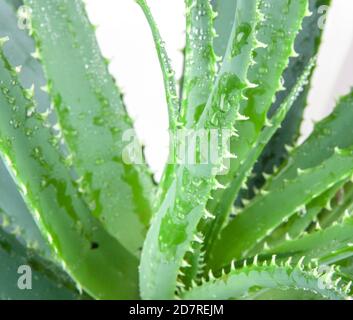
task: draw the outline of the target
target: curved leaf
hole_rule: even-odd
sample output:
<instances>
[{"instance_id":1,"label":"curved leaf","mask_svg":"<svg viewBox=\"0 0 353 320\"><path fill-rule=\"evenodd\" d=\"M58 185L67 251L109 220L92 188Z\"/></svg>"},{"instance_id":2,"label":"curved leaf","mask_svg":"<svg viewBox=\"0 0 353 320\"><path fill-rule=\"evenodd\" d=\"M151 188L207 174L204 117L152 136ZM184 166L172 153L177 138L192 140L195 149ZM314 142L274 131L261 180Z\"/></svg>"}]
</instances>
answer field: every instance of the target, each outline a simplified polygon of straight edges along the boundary
<instances>
[{"instance_id":1,"label":"curved leaf","mask_svg":"<svg viewBox=\"0 0 353 320\"><path fill-rule=\"evenodd\" d=\"M216 61L213 49L214 34L213 33L213 12L209 0L186 0L186 33L187 35L185 53L185 64L184 79L181 120L186 128L191 128L198 122L199 118L203 111L206 104L213 85L216 71Z\"/></svg>"},{"instance_id":2,"label":"curved leaf","mask_svg":"<svg viewBox=\"0 0 353 320\"><path fill-rule=\"evenodd\" d=\"M319 215L325 207L331 206L332 199L334 198L345 183L345 181L341 181L328 190L323 193L319 196L312 200L305 208L303 207L298 213L294 215L285 223L278 228L262 242L257 246L264 247L271 247L276 246L288 239L294 239L298 238L308 231L310 226L319 220Z\"/></svg>"},{"instance_id":3,"label":"curved leaf","mask_svg":"<svg viewBox=\"0 0 353 320\"><path fill-rule=\"evenodd\" d=\"M21 300L69 300L82 298L68 277L60 270L49 262L41 259L34 253L24 247L12 236L6 233L0 227L0 300L6 300L10 299ZM25 272L31 272L22 275L21 267L27 268ZM27 289L21 288L17 284L25 284ZM26 280L21 281L21 276L28 276Z\"/></svg>"},{"instance_id":4,"label":"curved leaf","mask_svg":"<svg viewBox=\"0 0 353 320\"><path fill-rule=\"evenodd\" d=\"M18 19L16 15L16 9L23 3L20 1L0 1L0 37L8 37L10 38L4 47L4 53L7 57L13 66L22 66L19 75L22 86L29 88L34 83L36 87L35 94L36 100L42 110L49 108L49 100L45 93L38 88L46 83L44 77L40 64L30 55L34 50L34 45L33 41L28 35L26 31L18 29ZM6 166L0 157L0 209L6 212L6 219L10 223L7 230L15 233L17 237L25 244L33 248L34 247L48 258L50 258L50 254L49 249L33 219L25 205L18 191L16 186L8 172Z\"/></svg>"},{"instance_id":5,"label":"curved leaf","mask_svg":"<svg viewBox=\"0 0 353 320\"><path fill-rule=\"evenodd\" d=\"M45 0L26 0L25 2L32 10L32 30L37 46L37 54L43 65L49 83L47 88L52 96L64 137L69 149L68 160L77 171L80 189L94 216L99 218L108 231L122 243L133 254L138 255L143 242L151 214L153 192L152 179L145 166L142 154L132 157L127 147L133 142L136 148L136 136L132 128L132 123L125 110L118 90L100 53L94 34L93 28L89 22L81 0L54 0L49 2Z\"/></svg>"},{"instance_id":6,"label":"curved leaf","mask_svg":"<svg viewBox=\"0 0 353 320\"><path fill-rule=\"evenodd\" d=\"M232 159L229 172L225 175L218 177L219 182L228 188L217 190L213 195L214 200L210 201L207 206L208 210L217 217L210 227L206 227L211 231L206 230L206 249L211 251L217 234L226 222L240 189L244 184L250 173L247 167L249 163L248 158L257 144L261 144L260 137L262 130L270 123L267 118L268 111L277 92L281 87L281 76L288 64L289 58L294 55L293 45L297 34L301 27L303 19L307 13L308 0L295 1L278 0L260 1L259 9L262 18L257 27L258 33L258 41L252 64L249 70L249 79L254 85L245 92L246 99L242 101L239 112L245 121L239 121L235 124L235 128L238 132L238 137L234 137L231 142L231 152L237 156ZM235 182L235 186L229 187ZM241 27L247 29L246 25Z\"/></svg>"},{"instance_id":7,"label":"curved leaf","mask_svg":"<svg viewBox=\"0 0 353 320\"><path fill-rule=\"evenodd\" d=\"M24 198L42 232L64 268L76 282L95 298L138 298L137 279L137 259L133 256L102 228L100 223L92 216L77 189L66 163L63 158L58 145L58 137L54 136L46 119L47 114L40 114L30 97L33 93L24 91L19 84L15 71L10 65L0 49L0 113L0 151L13 175Z\"/></svg>"},{"instance_id":8,"label":"curved leaf","mask_svg":"<svg viewBox=\"0 0 353 320\"><path fill-rule=\"evenodd\" d=\"M314 232L296 240L290 240L285 242L274 248L269 249L263 253L266 254L275 254L279 257L292 256L294 261L299 259L305 255L304 261L318 260L319 263L335 263L353 255L353 217L348 217L343 222L330 227L326 229Z\"/></svg>"},{"instance_id":9,"label":"curved leaf","mask_svg":"<svg viewBox=\"0 0 353 320\"><path fill-rule=\"evenodd\" d=\"M232 268L227 274L223 273L221 277L217 279L211 277L208 281L199 286L196 286L190 290L182 293L182 298L189 300L200 300L204 299L213 300L240 299L253 298L257 295L262 294L265 290L274 289L280 292L279 298L288 291L293 295L293 291L306 292L302 298L308 298L309 294L310 299L320 297L321 299L342 300L350 298L350 284L335 282L338 277L333 270L330 274L324 273L320 273L318 269L311 270L302 266L280 265L265 262L263 265L256 265L246 266L240 269L236 269Z\"/></svg>"},{"instance_id":10,"label":"curved leaf","mask_svg":"<svg viewBox=\"0 0 353 320\"><path fill-rule=\"evenodd\" d=\"M262 175L263 171L268 174L273 172L274 168L280 166L288 155L286 149L286 145L293 145L299 136L299 131L302 120L304 110L307 104L307 97L310 87L310 81L302 93L297 99L283 123L281 127L266 147L261 157L254 168L255 178L249 181L248 188L248 197L253 195L253 186L260 188L264 182ZM283 75L285 90L278 93L275 103L271 107L270 113L274 113L281 103L290 92L309 60L316 55L319 50L323 28L318 24L322 16L319 9L322 5L329 7L331 0L309 0L311 16L303 20L303 28L298 35L295 44L295 50L299 55L291 60L287 69Z\"/></svg>"},{"instance_id":11,"label":"curved leaf","mask_svg":"<svg viewBox=\"0 0 353 320\"><path fill-rule=\"evenodd\" d=\"M227 226L222 232L220 238L216 243L211 258L211 266L217 269L228 263L233 259L243 258L247 256L252 249L284 221L288 219L302 206L308 203L314 198L326 190L327 186L331 186L353 174L353 149L336 150L332 156L317 166L300 172L296 178L291 180L287 180L273 189L269 190L265 190L238 215Z\"/></svg>"},{"instance_id":12,"label":"curved leaf","mask_svg":"<svg viewBox=\"0 0 353 320\"><path fill-rule=\"evenodd\" d=\"M328 208L321 213L319 217L319 223L321 228L326 228L340 221L345 214L351 212L353 205L353 184L349 181L341 190L342 194L338 194L338 199L335 204L333 208Z\"/></svg>"},{"instance_id":13,"label":"curved leaf","mask_svg":"<svg viewBox=\"0 0 353 320\"><path fill-rule=\"evenodd\" d=\"M146 299L169 299L174 297L174 292L177 286L179 271L185 255L190 248L193 241L200 241L196 234L198 224L202 218L207 216L205 209L206 203L210 197L212 189L220 188L215 176L219 172L226 153L225 146L217 140L217 146L222 151L220 160L216 164L208 162L204 165L180 164L175 173L175 178L153 220L145 242L142 254L140 268L140 285L142 297ZM239 3L237 11L237 17L229 43L227 54L217 79L216 85L197 124L193 129L198 130L226 130L231 130L237 116L238 107L242 97L243 90L248 87L247 73L255 43L255 27L258 21L257 0L244 0ZM246 41L238 43L237 33L240 26L246 22L250 28ZM193 154L197 153L193 144L188 144L187 149ZM221 131L217 131L217 137Z\"/></svg>"},{"instance_id":14,"label":"curved leaf","mask_svg":"<svg viewBox=\"0 0 353 320\"><path fill-rule=\"evenodd\" d=\"M248 207L241 211L227 227L223 230L223 234L227 233L230 241L226 245L232 247L233 252L238 251L235 256L230 255L229 259L245 255L243 251L245 247L247 252L270 235L273 231L297 212L304 210L304 206L335 184L350 178L350 167L348 162L346 168L339 168L338 164L334 165L333 158L336 148L349 148L353 147L352 121L353 92L341 99L331 115L316 125L314 131L305 143L293 150L287 163L274 175L269 177L266 184L262 189L262 194L258 194L250 203ZM336 169L341 172L336 178L325 170L325 162L331 162L333 173ZM310 171L315 175L322 171L322 180L317 176L318 181L310 180ZM244 225L251 225L251 230L247 231L246 239L252 238L251 243L247 243L241 235L249 228ZM297 184L299 190L293 194L288 191ZM307 179L308 187L304 186L302 178ZM242 230L241 233L236 232L231 225L238 230L238 226ZM241 244L242 248L239 252L235 247ZM246 213L250 211L254 211L250 216ZM329 181L323 182L326 175ZM220 253L215 251L215 255L222 255ZM237 239L234 238L233 234L237 234ZM282 212L277 217L275 213ZM217 244L223 243L224 239Z\"/></svg>"},{"instance_id":15,"label":"curved leaf","mask_svg":"<svg viewBox=\"0 0 353 320\"><path fill-rule=\"evenodd\" d=\"M145 0L135 0L139 5L144 13L151 30L154 39L155 45L162 71L164 82L165 93L169 109L169 126L172 131L176 130L179 124L180 112L179 100L177 93L175 77L175 73L171 66L169 58L166 51L164 42L162 39L155 21L149 8Z\"/></svg>"},{"instance_id":16,"label":"curved leaf","mask_svg":"<svg viewBox=\"0 0 353 320\"><path fill-rule=\"evenodd\" d=\"M231 34L234 21L234 15L236 11L237 4L237 0L230 0L226 1L222 0L211 0L211 2L213 9L217 14L215 21L214 26L217 36L214 40L214 48L216 55L223 59L228 45L228 41Z\"/></svg>"}]
</instances>

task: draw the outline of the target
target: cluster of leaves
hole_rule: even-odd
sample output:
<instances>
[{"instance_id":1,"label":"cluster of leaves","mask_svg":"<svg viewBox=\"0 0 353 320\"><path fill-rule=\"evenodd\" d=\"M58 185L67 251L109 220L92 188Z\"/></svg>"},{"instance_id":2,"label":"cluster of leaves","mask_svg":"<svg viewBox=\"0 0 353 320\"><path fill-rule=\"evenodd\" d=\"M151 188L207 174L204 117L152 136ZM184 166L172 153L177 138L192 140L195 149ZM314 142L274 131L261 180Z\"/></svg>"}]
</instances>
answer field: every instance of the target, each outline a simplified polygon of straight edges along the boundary
<instances>
[{"instance_id":1,"label":"cluster of leaves","mask_svg":"<svg viewBox=\"0 0 353 320\"><path fill-rule=\"evenodd\" d=\"M185 66L179 95L170 61L152 14L145 0L137 0L151 28L164 79L171 134L177 134L178 130L217 130L221 137L215 143L220 158L215 162L190 164L178 161L178 144L170 143L170 159L158 186L153 180L147 164L132 164L126 161L124 132L133 130L133 124L126 111L120 91L108 71L108 63L101 55L82 0L0 0L0 153L2 160L0 168L0 298L13 299L140 299L349 299L351 295L353 231L353 188L351 180L353 173L353 92L340 99L332 114L316 125L310 137L301 145L296 144L322 31L318 23L322 6L329 6L330 0L211 0L186 0L186 33ZM34 274L32 291L20 290L17 286L17 270L19 265L30 265ZM19 29L17 10L22 4L31 9L26 31ZM186 151L200 159L200 150L193 144L186 144ZM221 142L222 132L230 132L229 147Z\"/></svg>"}]
</instances>

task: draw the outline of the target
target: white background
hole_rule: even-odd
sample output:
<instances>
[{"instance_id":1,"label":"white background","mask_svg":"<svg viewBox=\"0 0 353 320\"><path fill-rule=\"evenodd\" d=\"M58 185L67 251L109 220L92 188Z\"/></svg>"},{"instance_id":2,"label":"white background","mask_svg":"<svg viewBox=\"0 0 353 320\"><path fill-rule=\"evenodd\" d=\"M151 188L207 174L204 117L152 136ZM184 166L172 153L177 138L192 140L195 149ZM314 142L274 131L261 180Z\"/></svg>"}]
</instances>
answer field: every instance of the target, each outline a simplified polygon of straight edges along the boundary
<instances>
[{"instance_id":1,"label":"white background","mask_svg":"<svg viewBox=\"0 0 353 320\"><path fill-rule=\"evenodd\" d=\"M159 176L167 156L167 109L165 101L162 77L149 28L139 7L134 0L86 0L88 13L93 24L97 25L97 36L104 56L112 60L110 70L125 95L124 98L129 112L134 121L137 132L141 140L146 146L146 155L153 171ZM317 120L329 113L339 96L348 92L353 83L353 0L332 0L332 7L328 16L323 44L321 48L317 69L314 76L312 90L309 97L309 107L306 113L302 132L304 138L310 132L313 120ZM181 50L184 46L185 36L184 0L147 0L164 39L178 79L182 70L182 57Z\"/></svg>"}]
</instances>

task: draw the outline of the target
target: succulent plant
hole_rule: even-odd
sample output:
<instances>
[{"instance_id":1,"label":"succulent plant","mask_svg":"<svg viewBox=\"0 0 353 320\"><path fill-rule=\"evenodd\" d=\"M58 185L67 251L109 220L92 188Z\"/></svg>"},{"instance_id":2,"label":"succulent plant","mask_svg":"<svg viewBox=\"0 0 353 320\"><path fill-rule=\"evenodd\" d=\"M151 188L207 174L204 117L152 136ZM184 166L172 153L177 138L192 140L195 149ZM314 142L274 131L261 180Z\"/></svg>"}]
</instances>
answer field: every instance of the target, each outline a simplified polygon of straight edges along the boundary
<instances>
[{"instance_id":1,"label":"succulent plant","mask_svg":"<svg viewBox=\"0 0 353 320\"><path fill-rule=\"evenodd\" d=\"M166 105L169 111L170 155L160 182L155 182L134 132L133 123L125 108L122 94L108 70L108 61L102 57L95 36L95 29L90 23L82 0L0 0L0 223L0 298L6 299L348 299L352 296L353 262L353 189L351 180L353 175L353 92L340 99L331 115L317 124L309 138L302 144L298 143L299 130L322 33L320 22L323 6L330 6L330 0L211 0L186 0L186 40L184 72L179 91L173 70L154 18L145 0L136 0L150 25L165 84ZM31 290L21 288L18 281L24 266L31 270ZM19 28L18 12L26 7L30 15L24 17L28 29Z\"/></svg>"}]
</instances>

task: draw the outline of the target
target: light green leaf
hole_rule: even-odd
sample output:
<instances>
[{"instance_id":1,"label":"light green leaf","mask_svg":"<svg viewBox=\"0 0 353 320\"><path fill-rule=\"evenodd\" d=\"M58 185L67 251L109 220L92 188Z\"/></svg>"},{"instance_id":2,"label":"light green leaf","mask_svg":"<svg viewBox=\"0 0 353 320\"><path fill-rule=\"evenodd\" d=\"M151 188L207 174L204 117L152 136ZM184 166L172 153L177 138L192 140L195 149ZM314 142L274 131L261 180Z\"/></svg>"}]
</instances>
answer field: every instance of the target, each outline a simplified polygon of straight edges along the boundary
<instances>
[{"instance_id":1,"label":"light green leaf","mask_svg":"<svg viewBox=\"0 0 353 320\"><path fill-rule=\"evenodd\" d=\"M215 12L216 12L217 16L215 20L214 26L217 36L214 41L214 48L216 55L222 58L224 57L228 45L228 41L231 34L234 21L234 15L236 10L237 4L237 0L211 0L211 3Z\"/></svg>"},{"instance_id":2,"label":"light green leaf","mask_svg":"<svg viewBox=\"0 0 353 320\"><path fill-rule=\"evenodd\" d=\"M284 297L289 290L291 296L294 291L307 293L301 297L304 299L310 297L310 299L317 298L332 300L344 300L350 298L350 286L342 281L336 284L335 281L338 277L333 270L330 274L330 278L324 273L317 269L311 270L302 266L280 265L266 262L262 265L255 265L245 266L239 269L232 269L227 273L223 273L220 278L212 278L195 287L188 291L182 293L182 298L188 300L201 300L205 299L214 300L222 300L255 298L268 290L274 289L281 292L280 299L283 291ZM271 299L271 296L266 297Z\"/></svg>"},{"instance_id":3,"label":"light green leaf","mask_svg":"<svg viewBox=\"0 0 353 320\"><path fill-rule=\"evenodd\" d=\"M80 286L95 298L138 298L137 279L137 259L133 256L103 229L101 225L91 214L81 196L76 190L76 186L59 149L58 143L59 139L53 134L45 114L38 113L36 105L30 98L32 92L24 91L19 84L16 72L10 65L0 49L0 113L0 153L14 177L24 198L43 234L64 268L76 282Z\"/></svg>"},{"instance_id":4,"label":"light green leaf","mask_svg":"<svg viewBox=\"0 0 353 320\"><path fill-rule=\"evenodd\" d=\"M299 239L286 241L278 246L265 251L264 254L276 254L280 258L288 256L292 256L294 262L304 256L305 257L304 262L309 262L312 260L316 260L320 263L331 264L347 258L353 255L353 217L348 217L342 222L334 225L326 229L317 231L311 234L306 235Z\"/></svg>"},{"instance_id":5,"label":"light green leaf","mask_svg":"<svg viewBox=\"0 0 353 320\"><path fill-rule=\"evenodd\" d=\"M259 8L261 19L257 27L257 46L249 72L249 80L253 85L245 93L246 98L241 102L239 119L244 121L237 121L234 126L238 133L238 137L233 137L231 143L231 152L237 157L231 160L229 172L225 175L219 176L218 181L227 188L217 190L213 195L213 199L207 205L208 210L217 217L211 226L207 226L206 237L206 249L210 251L214 243L215 237L226 222L241 188L245 183L250 173L248 165L253 164L252 160L248 161L257 145L262 143L260 140L263 129L271 124L267 117L274 98L277 92L281 87L281 76L288 64L290 57L294 55L294 41L301 27L303 19L307 14L308 0L293 1L279 0L270 0L268 1L260 1ZM240 32L238 41L247 41L242 38ZM241 30L246 30L248 25L243 25ZM235 182L235 186L230 186Z\"/></svg>"},{"instance_id":6,"label":"light green leaf","mask_svg":"<svg viewBox=\"0 0 353 320\"><path fill-rule=\"evenodd\" d=\"M262 187L264 180L262 176L263 171L268 174L273 172L274 168L280 166L288 155L286 145L293 146L299 136L299 132L304 110L307 105L307 97L310 87L310 81L297 99L287 116L281 127L266 147L262 156L257 163L254 169L256 177L249 181L247 195L252 197L254 185L258 188ZM322 12L318 9L323 6L329 6L332 0L309 0L309 5L311 16L304 19L302 29L299 33L295 43L295 50L299 56L291 59L288 67L283 74L284 84L285 91L278 92L275 102L270 109L270 114L274 113L284 99L286 98L310 59L317 54L320 46L323 29L319 22L322 17Z\"/></svg>"},{"instance_id":7,"label":"light green leaf","mask_svg":"<svg viewBox=\"0 0 353 320\"><path fill-rule=\"evenodd\" d=\"M20 30L18 27L19 20L16 14L16 10L23 3L20 1L0 1L0 37L9 37L9 40L4 47L4 53L9 60L13 67L21 66L21 70L19 76L21 83L24 87L28 88L34 83L36 87L35 92L35 97L40 109L43 111L49 107L49 100L45 93L39 87L45 84L44 76L40 64L30 55L34 50L34 43L25 30ZM48 247L40 233L38 228L20 196L16 186L8 172L4 163L0 160L0 207L6 214L6 219L9 223L7 230L15 233L18 239L23 243L32 247L36 247L39 252L50 258L50 253Z\"/></svg>"},{"instance_id":8,"label":"light green leaf","mask_svg":"<svg viewBox=\"0 0 353 320\"><path fill-rule=\"evenodd\" d=\"M184 257L194 242L203 241L197 237L197 227L201 219L208 216L205 206L211 195L211 191L220 187L215 177L219 171L226 152L225 147L219 141L220 148L224 153L216 164L210 163L203 165L196 165L185 163L180 164L175 171L174 180L154 218L143 248L140 267L140 285L142 297L146 299L173 299L176 287L180 285L179 276L179 270L183 263ZM258 21L257 0L244 0L239 2L236 19L229 42L228 50L221 69L217 77L216 84L205 108L197 124L193 129L198 130L227 130L232 131L232 126L236 119L239 104L243 96L243 90L248 87L247 76L256 37L255 27ZM237 37L240 27L244 24L248 25L247 41L237 43ZM196 160L200 155L191 143L186 146L192 154L196 154Z\"/></svg>"},{"instance_id":9,"label":"light green leaf","mask_svg":"<svg viewBox=\"0 0 353 320\"><path fill-rule=\"evenodd\" d=\"M128 146L136 140L131 121L125 109L119 92L100 53L95 37L93 28L89 22L81 0L53 0L49 2L45 0L26 0L25 2L32 10L32 32L36 41L39 58L43 65L49 83L47 88L53 98L62 131L69 148L68 161L77 170L79 187L94 216L98 218L112 235L117 238L132 254L138 255L148 226L152 208L153 189L151 176L147 171L142 154L132 157L128 152Z\"/></svg>"},{"instance_id":10,"label":"light green leaf","mask_svg":"<svg viewBox=\"0 0 353 320\"><path fill-rule=\"evenodd\" d=\"M74 285L64 273L50 262L44 260L40 258L33 252L27 249L16 240L15 237L5 233L0 227L0 300L64 300L81 299L85 297L80 295Z\"/></svg>"},{"instance_id":11,"label":"light green leaf","mask_svg":"<svg viewBox=\"0 0 353 320\"><path fill-rule=\"evenodd\" d=\"M216 243L211 256L211 267L217 269L234 259L245 258L254 247L267 236L284 221L288 220L300 207L306 204L330 187L353 174L353 153L352 149L340 150L337 149L332 156L315 167L301 171L296 178L284 181L271 190L266 189L227 225L227 226L222 232L220 238Z\"/></svg>"}]
</instances>

